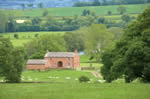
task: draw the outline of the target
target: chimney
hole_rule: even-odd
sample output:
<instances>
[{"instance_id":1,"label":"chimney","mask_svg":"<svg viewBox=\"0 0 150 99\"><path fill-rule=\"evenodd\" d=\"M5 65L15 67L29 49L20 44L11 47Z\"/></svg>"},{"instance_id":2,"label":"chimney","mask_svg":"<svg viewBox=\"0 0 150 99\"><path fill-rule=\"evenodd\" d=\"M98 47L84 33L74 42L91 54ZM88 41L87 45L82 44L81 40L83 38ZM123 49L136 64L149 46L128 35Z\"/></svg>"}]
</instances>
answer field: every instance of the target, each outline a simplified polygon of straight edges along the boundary
<instances>
[{"instance_id":1,"label":"chimney","mask_svg":"<svg viewBox=\"0 0 150 99\"><path fill-rule=\"evenodd\" d=\"M77 55L77 49L75 49L75 55Z\"/></svg>"}]
</instances>

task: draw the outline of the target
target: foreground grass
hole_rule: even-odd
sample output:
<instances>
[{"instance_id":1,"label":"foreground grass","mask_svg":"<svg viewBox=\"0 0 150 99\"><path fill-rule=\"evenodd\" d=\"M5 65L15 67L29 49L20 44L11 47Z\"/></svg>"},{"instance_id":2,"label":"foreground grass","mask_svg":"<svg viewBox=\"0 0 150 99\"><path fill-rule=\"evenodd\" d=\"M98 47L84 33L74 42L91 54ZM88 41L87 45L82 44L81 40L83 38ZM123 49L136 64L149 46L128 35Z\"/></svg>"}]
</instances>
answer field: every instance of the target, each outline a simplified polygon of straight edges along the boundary
<instances>
[{"instance_id":1,"label":"foreground grass","mask_svg":"<svg viewBox=\"0 0 150 99\"><path fill-rule=\"evenodd\" d=\"M68 84L58 83L40 84L36 83L32 84L28 83L20 84L9 84L3 83L5 84L0 84L0 98L3 99L42 99L40 98L47 99L149 99L150 95L150 85L148 84L95 84L80 83L76 84Z\"/></svg>"}]
</instances>

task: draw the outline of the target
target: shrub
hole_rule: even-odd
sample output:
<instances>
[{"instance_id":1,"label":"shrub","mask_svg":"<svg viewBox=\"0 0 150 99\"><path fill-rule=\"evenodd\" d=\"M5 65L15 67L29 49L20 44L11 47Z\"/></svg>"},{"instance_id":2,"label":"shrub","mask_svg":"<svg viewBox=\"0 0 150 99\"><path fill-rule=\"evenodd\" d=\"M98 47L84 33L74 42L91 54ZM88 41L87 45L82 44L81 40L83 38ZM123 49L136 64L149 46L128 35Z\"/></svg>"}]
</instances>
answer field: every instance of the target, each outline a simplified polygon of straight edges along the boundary
<instances>
[{"instance_id":1,"label":"shrub","mask_svg":"<svg viewBox=\"0 0 150 99\"><path fill-rule=\"evenodd\" d=\"M88 77L86 76L82 76L80 77L79 78L79 82L86 82L90 81Z\"/></svg>"},{"instance_id":2,"label":"shrub","mask_svg":"<svg viewBox=\"0 0 150 99\"><path fill-rule=\"evenodd\" d=\"M44 10L43 14L41 15L44 17L48 15L48 10Z\"/></svg>"},{"instance_id":3,"label":"shrub","mask_svg":"<svg viewBox=\"0 0 150 99\"><path fill-rule=\"evenodd\" d=\"M40 72L42 71L40 69L36 69Z\"/></svg>"},{"instance_id":4,"label":"shrub","mask_svg":"<svg viewBox=\"0 0 150 99\"><path fill-rule=\"evenodd\" d=\"M104 23L105 19L106 18L102 17L98 19L98 23Z\"/></svg>"},{"instance_id":5,"label":"shrub","mask_svg":"<svg viewBox=\"0 0 150 99\"><path fill-rule=\"evenodd\" d=\"M19 39L18 34L14 34L14 38L18 39L18 37Z\"/></svg>"},{"instance_id":6,"label":"shrub","mask_svg":"<svg viewBox=\"0 0 150 99\"><path fill-rule=\"evenodd\" d=\"M108 11L108 15L112 15L112 12L110 11Z\"/></svg>"},{"instance_id":7,"label":"shrub","mask_svg":"<svg viewBox=\"0 0 150 99\"><path fill-rule=\"evenodd\" d=\"M38 37L38 34L33 35L36 37Z\"/></svg>"}]
</instances>

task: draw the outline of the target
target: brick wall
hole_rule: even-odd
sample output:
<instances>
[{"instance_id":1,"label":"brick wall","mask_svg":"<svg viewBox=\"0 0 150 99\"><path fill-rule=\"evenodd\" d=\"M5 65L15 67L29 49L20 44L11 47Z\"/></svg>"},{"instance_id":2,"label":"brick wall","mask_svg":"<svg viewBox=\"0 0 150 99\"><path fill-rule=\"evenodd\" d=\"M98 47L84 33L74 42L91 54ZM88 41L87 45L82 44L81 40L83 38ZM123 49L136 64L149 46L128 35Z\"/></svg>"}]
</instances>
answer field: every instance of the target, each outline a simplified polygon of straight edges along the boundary
<instances>
[{"instance_id":1,"label":"brick wall","mask_svg":"<svg viewBox=\"0 0 150 99\"><path fill-rule=\"evenodd\" d=\"M40 69L41 70L45 70L45 67L47 66L43 65L27 65L26 68L28 70L36 70Z\"/></svg>"}]
</instances>

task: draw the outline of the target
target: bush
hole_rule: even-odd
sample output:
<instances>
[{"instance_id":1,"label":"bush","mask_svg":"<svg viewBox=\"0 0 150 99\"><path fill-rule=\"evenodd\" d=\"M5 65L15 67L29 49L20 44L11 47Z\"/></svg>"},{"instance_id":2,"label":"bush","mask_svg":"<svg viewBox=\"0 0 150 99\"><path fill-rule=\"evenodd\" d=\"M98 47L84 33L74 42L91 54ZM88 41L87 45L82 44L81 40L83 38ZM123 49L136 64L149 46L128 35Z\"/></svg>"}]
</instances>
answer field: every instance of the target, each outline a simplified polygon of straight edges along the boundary
<instances>
[{"instance_id":1,"label":"bush","mask_svg":"<svg viewBox=\"0 0 150 99\"><path fill-rule=\"evenodd\" d=\"M48 15L48 10L44 10L43 14L41 15L44 17Z\"/></svg>"},{"instance_id":2,"label":"bush","mask_svg":"<svg viewBox=\"0 0 150 99\"><path fill-rule=\"evenodd\" d=\"M40 69L36 69L40 72L42 71Z\"/></svg>"},{"instance_id":3,"label":"bush","mask_svg":"<svg viewBox=\"0 0 150 99\"><path fill-rule=\"evenodd\" d=\"M112 12L110 11L108 11L108 15L112 15Z\"/></svg>"},{"instance_id":4,"label":"bush","mask_svg":"<svg viewBox=\"0 0 150 99\"><path fill-rule=\"evenodd\" d=\"M40 26L19 26L17 29L18 32L22 32L31 31L40 31Z\"/></svg>"},{"instance_id":5,"label":"bush","mask_svg":"<svg viewBox=\"0 0 150 99\"><path fill-rule=\"evenodd\" d=\"M38 34L33 35L36 37L38 37Z\"/></svg>"},{"instance_id":6,"label":"bush","mask_svg":"<svg viewBox=\"0 0 150 99\"><path fill-rule=\"evenodd\" d=\"M79 78L79 82L86 82L90 81L88 77L86 76L82 76L80 77Z\"/></svg>"},{"instance_id":7,"label":"bush","mask_svg":"<svg viewBox=\"0 0 150 99\"><path fill-rule=\"evenodd\" d=\"M18 39L18 37L19 39L18 34L14 34L14 38Z\"/></svg>"}]
</instances>

